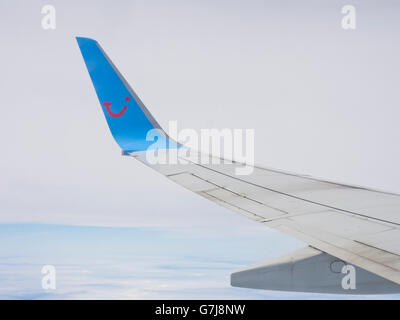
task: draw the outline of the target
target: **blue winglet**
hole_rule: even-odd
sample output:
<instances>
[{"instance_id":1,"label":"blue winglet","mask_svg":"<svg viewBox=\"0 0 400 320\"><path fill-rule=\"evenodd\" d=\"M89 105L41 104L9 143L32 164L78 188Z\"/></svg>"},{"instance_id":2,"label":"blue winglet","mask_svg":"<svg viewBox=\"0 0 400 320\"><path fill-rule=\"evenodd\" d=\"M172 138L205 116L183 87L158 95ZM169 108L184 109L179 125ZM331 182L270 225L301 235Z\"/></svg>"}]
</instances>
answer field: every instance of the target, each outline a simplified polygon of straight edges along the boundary
<instances>
[{"instance_id":1,"label":"blue winglet","mask_svg":"<svg viewBox=\"0 0 400 320\"><path fill-rule=\"evenodd\" d=\"M111 132L115 140L125 153L130 152L147 150L155 141L146 141L146 135L150 130L155 129L160 132L160 138L165 140L166 148L178 147L176 143L170 139L153 117L115 66L98 43L98 42L92 39L80 37L76 37L80 49L102 108Z\"/></svg>"}]
</instances>

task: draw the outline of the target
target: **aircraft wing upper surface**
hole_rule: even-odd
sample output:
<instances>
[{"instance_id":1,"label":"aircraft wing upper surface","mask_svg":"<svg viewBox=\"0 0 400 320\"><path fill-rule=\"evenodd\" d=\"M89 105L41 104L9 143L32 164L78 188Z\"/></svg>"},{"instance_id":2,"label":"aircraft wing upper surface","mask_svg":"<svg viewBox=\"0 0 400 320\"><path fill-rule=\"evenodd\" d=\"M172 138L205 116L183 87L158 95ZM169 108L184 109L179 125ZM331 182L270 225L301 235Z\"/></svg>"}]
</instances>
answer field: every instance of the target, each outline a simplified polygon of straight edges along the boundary
<instances>
[{"instance_id":1,"label":"aircraft wing upper surface","mask_svg":"<svg viewBox=\"0 0 400 320\"><path fill-rule=\"evenodd\" d=\"M256 167L250 175L236 175L236 169L245 165L238 163L205 164L178 154L179 163L154 164L149 162L146 156L146 151L150 144L146 137L149 130L155 129L165 141L167 147L157 151L166 152L170 149L183 147L171 139L160 127L96 41L85 38L77 38L79 45L111 132L125 155L133 157L175 182L205 198L272 228L294 237L308 244L311 248L296 252L288 258L248 269L232 275L232 285L254 288L320 292L341 292L334 286L339 286L342 278L341 269L335 270L335 263L350 264L359 268L359 293L373 293L400 292L400 196L368 189L325 181L272 169ZM113 110L109 107L124 100L124 108L119 105Z\"/></svg>"},{"instance_id":2,"label":"aircraft wing upper surface","mask_svg":"<svg viewBox=\"0 0 400 320\"><path fill-rule=\"evenodd\" d=\"M181 185L205 198L272 228L294 237L320 250L349 263L360 267L394 282L400 283L400 232L399 228L400 196L322 181L272 170L255 167L253 173L247 176L235 176L235 166L241 165L210 164L206 165L195 163L180 165L152 165L147 162L143 151L131 155Z\"/></svg>"}]
</instances>

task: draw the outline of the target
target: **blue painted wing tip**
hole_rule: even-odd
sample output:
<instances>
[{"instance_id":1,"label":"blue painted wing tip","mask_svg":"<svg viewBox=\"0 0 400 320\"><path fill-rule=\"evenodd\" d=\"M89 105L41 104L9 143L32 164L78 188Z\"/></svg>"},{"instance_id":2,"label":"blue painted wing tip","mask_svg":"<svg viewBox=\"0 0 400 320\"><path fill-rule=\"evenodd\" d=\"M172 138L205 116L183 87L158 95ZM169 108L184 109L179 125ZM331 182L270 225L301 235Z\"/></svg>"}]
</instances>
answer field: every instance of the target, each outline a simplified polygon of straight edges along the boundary
<instances>
[{"instance_id":1,"label":"blue painted wing tip","mask_svg":"<svg viewBox=\"0 0 400 320\"><path fill-rule=\"evenodd\" d=\"M97 41L96 40L91 38L85 37L76 36L75 39L77 40L78 44L86 42L93 42L97 43Z\"/></svg>"},{"instance_id":2,"label":"blue painted wing tip","mask_svg":"<svg viewBox=\"0 0 400 320\"><path fill-rule=\"evenodd\" d=\"M147 141L147 135L150 130L157 129L161 134L160 138L165 141L169 147L176 147L176 143L171 140L162 129L121 74L114 65L96 40L84 37L76 37L81 52L106 119L111 132L114 138L122 150L129 152L140 151L146 150L153 145L153 141Z\"/></svg>"}]
</instances>

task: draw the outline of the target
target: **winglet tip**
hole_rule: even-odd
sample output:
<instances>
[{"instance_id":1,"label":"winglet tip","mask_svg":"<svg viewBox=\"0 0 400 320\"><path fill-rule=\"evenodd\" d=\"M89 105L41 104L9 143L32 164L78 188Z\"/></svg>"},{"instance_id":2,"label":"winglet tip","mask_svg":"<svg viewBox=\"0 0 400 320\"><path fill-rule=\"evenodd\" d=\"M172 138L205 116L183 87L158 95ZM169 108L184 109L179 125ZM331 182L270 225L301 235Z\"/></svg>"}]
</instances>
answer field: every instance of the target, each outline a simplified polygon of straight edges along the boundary
<instances>
[{"instance_id":1,"label":"winglet tip","mask_svg":"<svg viewBox=\"0 0 400 320\"><path fill-rule=\"evenodd\" d=\"M77 36L75 37L78 43L78 45L81 45L85 43L97 43L97 41L93 39L87 37L83 37Z\"/></svg>"}]
</instances>

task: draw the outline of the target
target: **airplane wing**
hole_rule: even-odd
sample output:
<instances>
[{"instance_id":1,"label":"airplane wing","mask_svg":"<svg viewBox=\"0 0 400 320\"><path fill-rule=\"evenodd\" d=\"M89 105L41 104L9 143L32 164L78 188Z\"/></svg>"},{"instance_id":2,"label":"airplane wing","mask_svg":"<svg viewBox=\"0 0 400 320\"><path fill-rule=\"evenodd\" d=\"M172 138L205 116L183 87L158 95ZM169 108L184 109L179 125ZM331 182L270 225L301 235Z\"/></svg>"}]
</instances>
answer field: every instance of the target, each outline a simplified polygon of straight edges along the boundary
<instances>
[{"instance_id":1,"label":"airplane wing","mask_svg":"<svg viewBox=\"0 0 400 320\"><path fill-rule=\"evenodd\" d=\"M400 292L400 195L380 192L360 187L336 183L267 168L254 167L250 175L236 175L237 169L248 166L240 163L231 164L197 161L181 152L185 147L174 141L164 132L100 46L95 40L79 37L77 41L113 137L122 149L122 154L135 158L180 185L207 199L258 222L298 239L308 246L290 254L243 269L231 275L231 285L241 287L293 291L361 294ZM178 161L167 161L163 164L150 162L147 153L151 149L159 154L169 155L168 151L175 150Z\"/></svg>"}]
</instances>

